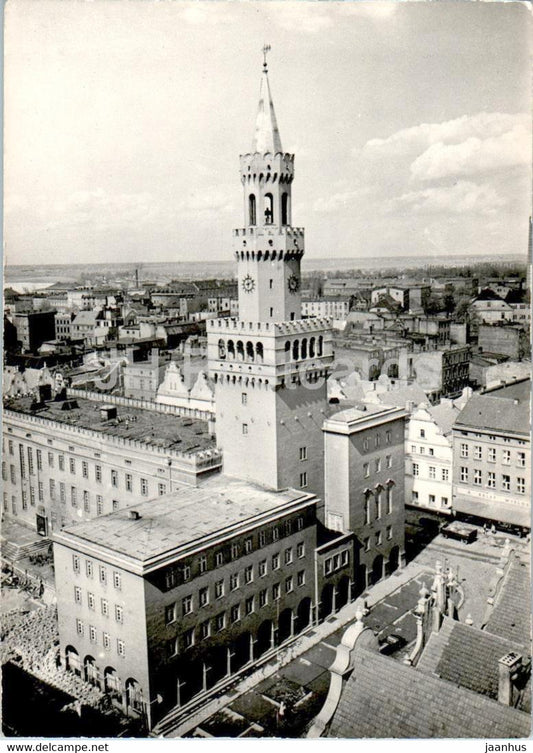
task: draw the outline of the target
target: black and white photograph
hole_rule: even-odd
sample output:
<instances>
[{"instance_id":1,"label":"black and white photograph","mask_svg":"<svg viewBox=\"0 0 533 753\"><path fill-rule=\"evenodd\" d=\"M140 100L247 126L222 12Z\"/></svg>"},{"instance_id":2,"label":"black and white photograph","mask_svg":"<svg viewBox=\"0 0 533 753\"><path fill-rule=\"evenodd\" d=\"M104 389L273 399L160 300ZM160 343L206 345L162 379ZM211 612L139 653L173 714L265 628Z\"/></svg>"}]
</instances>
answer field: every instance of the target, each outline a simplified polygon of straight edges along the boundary
<instances>
[{"instance_id":1,"label":"black and white photograph","mask_svg":"<svg viewBox=\"0 0 533 753\"><path fill-rule=\"evenodd\" d=\"M109 752L150 744L197 746L200 740L320 740L329 747L347 739L360 746L443 740L471 751L524 750L531 734L531 484L532 10L530 2L378 0L9 0L4 4L3 123L3 374L0 643L4 750Z\"/></svg>"}]
</instances>

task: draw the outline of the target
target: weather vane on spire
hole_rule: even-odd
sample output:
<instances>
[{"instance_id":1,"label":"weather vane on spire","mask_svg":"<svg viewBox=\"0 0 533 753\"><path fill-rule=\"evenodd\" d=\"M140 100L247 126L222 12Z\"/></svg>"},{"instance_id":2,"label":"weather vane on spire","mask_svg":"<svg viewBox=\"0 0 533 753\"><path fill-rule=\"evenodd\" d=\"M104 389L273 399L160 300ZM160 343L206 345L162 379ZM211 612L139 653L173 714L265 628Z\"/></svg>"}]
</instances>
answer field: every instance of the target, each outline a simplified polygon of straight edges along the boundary
<instances>
[{"instance_id":1,"label":"weather vane on spire","mask_svg":"<svg viewBox=\"0 0 533 753\"><path fill-rule=\"evenodd\" d=\"M263 69L264 67L265 73L267 70L267 55L270 50L271 50L271 46L269 44L265 44L262 49L264 58Z\"/></svg>"}]
</instances>

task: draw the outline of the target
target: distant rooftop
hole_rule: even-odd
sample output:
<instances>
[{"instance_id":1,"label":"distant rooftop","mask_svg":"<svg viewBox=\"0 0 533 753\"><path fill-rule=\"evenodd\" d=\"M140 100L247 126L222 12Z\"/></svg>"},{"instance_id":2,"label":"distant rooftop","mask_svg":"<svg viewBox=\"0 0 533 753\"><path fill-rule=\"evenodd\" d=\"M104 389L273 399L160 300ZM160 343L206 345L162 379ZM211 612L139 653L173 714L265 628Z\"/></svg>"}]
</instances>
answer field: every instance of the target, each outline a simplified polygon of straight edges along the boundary
<instances>
[{"instance_id":1,"label":"distant rooftop","mask_svg":"<svg viewBox=\"0 0 533 753\"><path fill-rule=\"evenodd\" d=\"M205 538L260 515L275 512L277 516L283 514L283 510L293 502L314 500L314 495L291 489L279 492L269 491L248 482L223 476L216 476L198 488L186 487L157 498L67 528L55 536L57 540L76 545L76 541L99 546L119 555L125 555L139 563L145 563L155 557L162 556L182 547L196 544ZM135 510L140 517L136 520L130 517L130 510Z\"/></svg>"},{"instance_id":2,"label":"distant rooftop","mask_svg":"<svg viewBox=\"0 0 533 753\"><path fill-rule=\"evenodd\" d=\"M117 419L101 420L100 413L103 403L98 401L77 397L68 400L77 404L76 408L69 410L62 410L63 402L47 401L43 408L33 412L29 409L34 401L33 397L20 397L5 401L5 407L13 411L55 421L62 424L79 427L103 434L141 442L149 446L175 450L181 453L190 453L215 448L215 442L209 434L206 421L175 416L127 406L117 406Z\"/></svg>"}]
</instances>

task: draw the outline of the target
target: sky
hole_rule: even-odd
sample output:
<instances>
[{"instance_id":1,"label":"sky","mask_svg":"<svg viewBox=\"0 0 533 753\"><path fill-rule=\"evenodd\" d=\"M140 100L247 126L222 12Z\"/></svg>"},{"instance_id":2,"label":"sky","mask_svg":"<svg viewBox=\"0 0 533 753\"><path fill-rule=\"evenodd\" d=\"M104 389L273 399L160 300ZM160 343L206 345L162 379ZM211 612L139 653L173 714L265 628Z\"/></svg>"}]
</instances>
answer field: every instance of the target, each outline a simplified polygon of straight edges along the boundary
<instances>
[{"instance_id":1,"label":"sky","mask_svg":"<svg viewBox=\"0 0 533 753\"><path fill-rule=\"evenodd\" d=\"M259 91L263 43L270 43L269 77L283 148L294 154L293 223L306 229L306 253L309 258L340 257L359 259L409 255L436 259L457 255L525 254L531 202L531 14L527 4L516 2L416 2L271 0L170 2L146 0L11 0L5 5L4 244L7 264L135 262L223 260L232 258L232 228L244 225L238 156L251 148Z\"/></svg>"}]
</instances>

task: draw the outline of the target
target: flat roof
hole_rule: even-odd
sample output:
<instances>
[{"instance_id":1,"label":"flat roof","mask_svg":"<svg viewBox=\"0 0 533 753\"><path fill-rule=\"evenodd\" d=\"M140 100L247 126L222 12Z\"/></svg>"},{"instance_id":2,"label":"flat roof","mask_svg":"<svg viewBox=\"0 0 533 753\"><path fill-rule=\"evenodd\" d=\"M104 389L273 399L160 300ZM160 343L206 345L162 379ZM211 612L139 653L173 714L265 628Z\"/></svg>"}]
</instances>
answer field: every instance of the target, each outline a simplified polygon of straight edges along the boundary
<instances>
[{"instance_id":1,"label":"flat roof","mask_svg":"<svg viewBox=\"0 0 533 753\"><path fill-rule=\"evenodd\" d=\"M216 442L209 433L207 421L126 406L117 405L117 419L101 420L100 409L105 405L105 401L92 400L75 396L68 399L70 403L75 402L78 407L71 410L62 410L63 401L49 401L44 404L44 408L34 411L30 410L34 397L19 397L5 400L5 407L12 411L54 421L65 425L83 428L102 434L140 442L149 446L170 449L180 453L191 453L215 448Z\"/></svg>"},{"instance_id":2,"label":"flat roof","mask_svg":"<svg viewBox=\"0 0 533 753\"><path fill-rule=\"evenodd\" d=\"M397 419L406 417L407 413L403 408L378 405L373 405L366 402L364 410L357 408L350 408L336 413L325 420L323 430L327 432L348 433L371 426Z\"/></svg>"},{"instance_id":3,"label":"flat roof","mask_svg":"<svg viewBox=\"0 0 533 753\"><path fill-rule=\"evenodd\" d=\"M267 490L254 484L225 476L216 476L197 488L187 487L139 504L65 528L54 536L56 541L76 546L84 542L143 563L182 548L196 547L202 540L225 531L232 536L232 529L258 516L274 513L276 518L295 502L312 502L316 496L298 490L290 489L278 492ZM139 519L129 518L133 509L140 515Z\"/></svg>"}]
</instances>

